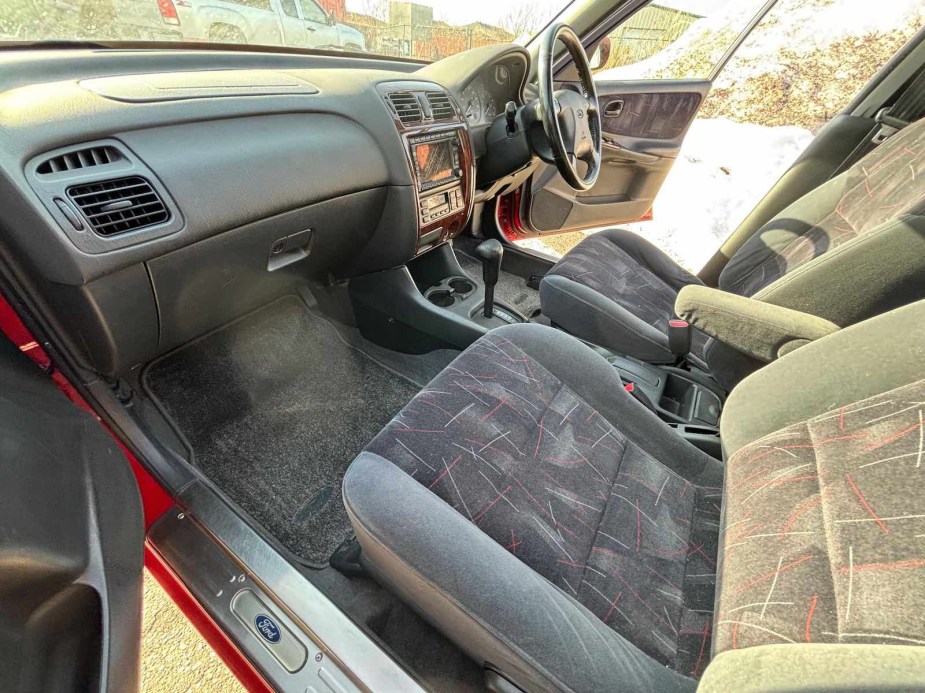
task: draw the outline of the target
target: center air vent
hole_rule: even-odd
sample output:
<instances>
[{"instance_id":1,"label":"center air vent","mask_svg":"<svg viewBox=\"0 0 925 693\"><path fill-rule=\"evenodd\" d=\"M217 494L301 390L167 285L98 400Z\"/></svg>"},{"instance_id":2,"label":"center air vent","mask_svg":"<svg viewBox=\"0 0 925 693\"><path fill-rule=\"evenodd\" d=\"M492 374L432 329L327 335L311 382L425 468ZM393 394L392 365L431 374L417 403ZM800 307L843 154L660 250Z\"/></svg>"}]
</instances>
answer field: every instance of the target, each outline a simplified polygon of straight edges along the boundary
<instances>
[{"instance_id":1,"label":"center air vent","mask_svg":"<svg viewBox=\"0 0 925 693\"><path fill-rule=\"evenodd\" d=\"M124 158L120 152L111 146L97 146L69 152L52 157L42 163L36 168L36 172L41 175L82 169L117 162Z\"/></svg>"},{"instance_id":2,"label":"center air vent","mask_svg":"<svg viewBox=\"0 0 925 693\"><path fill-rule=\"evenodd\" d=\"M102 236L111 236L148 227L166 222L170 219L170 213L157 193L148 181L140 177L134 176L118 179L71 186L67 190L68 197L75 203L94 230Z\"/></svg>"},{"instance_id":3,"label":"center air vent","mask_svg":"<svg viewBox=\"0 0 925 693\"><path fill-rule=\"evenodd\" d=\"M455 118L456 113L449 96L443 92L433 92L426 92L426 97L434 120L443 120Z\"/></svg>"},{"instance_id":4,"label":"center air vent","mask_svg":"<svg viewBox=\"0 0 925 693\"><path fill-rule=\"evenodd\" d=\"M421 106L416 97L413 93L404 91L389 93L388 98L395 112L402 124L408 125L409 124L421 123L423 119L423 114Z\"/></svg>"}]
</instances>

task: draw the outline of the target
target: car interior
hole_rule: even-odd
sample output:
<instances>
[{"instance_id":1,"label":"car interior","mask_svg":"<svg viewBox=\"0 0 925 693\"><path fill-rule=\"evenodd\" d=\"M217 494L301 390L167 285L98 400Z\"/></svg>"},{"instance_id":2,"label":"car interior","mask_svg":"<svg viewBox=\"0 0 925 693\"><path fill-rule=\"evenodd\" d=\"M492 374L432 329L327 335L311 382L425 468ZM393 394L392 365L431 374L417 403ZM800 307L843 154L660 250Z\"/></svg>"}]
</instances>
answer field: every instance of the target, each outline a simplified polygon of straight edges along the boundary
<instances>
[{"instance_id":1,"label":"car interior","mask_svg":"<svg viewBox=\"0 0 925 693\"><path fill-rule=\"evenodd\" d=\"M621 224L649 210L712 83L708 80L595 81L588 58L611 28L644 3L590 2L572 8L530 43L478 47L435 62L241 47L5 46L0 52L0 292L54 366L41 369L4 339L0 372L3 439L19 462L3 473L0 678L8 690L71 690L74 680L126 691L137 674L143 548L166 566L268 685L278 690L713 691L921 690L925 685L925 496L922 492L925 379L925 111L925 33L918 33L826 127L697 276ZM514 245L506 233L603 226L557 261ZM169 509L146 530L134 478L121 456L124 446L169 497ZM92 409L81 413L55 387L51 371L63 374Z\"/></svg>"}]
</instances>

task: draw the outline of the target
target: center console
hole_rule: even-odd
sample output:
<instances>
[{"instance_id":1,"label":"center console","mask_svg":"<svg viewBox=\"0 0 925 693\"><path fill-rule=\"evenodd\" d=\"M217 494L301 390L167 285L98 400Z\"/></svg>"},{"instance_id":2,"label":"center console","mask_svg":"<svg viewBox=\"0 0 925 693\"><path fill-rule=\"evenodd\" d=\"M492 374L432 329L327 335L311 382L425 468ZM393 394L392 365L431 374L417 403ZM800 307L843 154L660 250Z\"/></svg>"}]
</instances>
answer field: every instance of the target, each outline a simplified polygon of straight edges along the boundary
<instances>
[{"instance_id":1,"label":"center console","mask_svg":"<svg viewBox=\"0 0 925 693\"><path fill-rule=\"evenodd\" d=\"M694 370L689 371L666 365L656 365L643 362L627 356L615 355L605 351L604 356L618 372L626 390L651 410L692 444L717 458L721 457L719 434L719 420L725 394L711 378Z\"/></svg>"},{"instance_id":2,"label":"center console","mask_svg":"<svg viewBox=\"0 0 925 693\"><path fill-rule=\"evenodd\" d=\"M486 256L479 258L483 265L481 279L465 274L449 244L468 224L474 203L475 164L466 120L448 92L436 83L406 80L381 83L377 87L402 140L413 185L416 233L415 257L405 265L350 279L349 294L356 325L364 337L389 349L405 353L421 353L443 348L464 349L490 329L527 319L515 310L494 299L494 288L498 280L503 251L497 241L488 243Z\"/></svg>"},{"instance_id":3,"label":"center console","mask_svg":"<svg viewBox=\"0 0 925 693\"><path fill-rule=\"evenodd\" d=\"M474 190L474 161L466 122L452 98L442 87L428 82L406 81L381 84L378 88L393 117L394 122L402 138L412 176L417 210L417 239L416 254L420 254L454 237L466 226L472 211Z\"/></svg>"}]
</instances>

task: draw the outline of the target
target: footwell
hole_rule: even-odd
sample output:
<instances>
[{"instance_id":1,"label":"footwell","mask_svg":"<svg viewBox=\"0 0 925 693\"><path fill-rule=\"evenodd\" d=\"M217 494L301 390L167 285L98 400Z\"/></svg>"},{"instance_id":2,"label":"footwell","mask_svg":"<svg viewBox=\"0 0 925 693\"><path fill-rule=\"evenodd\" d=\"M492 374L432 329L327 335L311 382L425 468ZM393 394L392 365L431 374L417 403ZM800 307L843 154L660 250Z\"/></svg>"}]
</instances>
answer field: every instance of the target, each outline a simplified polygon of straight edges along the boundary
<instances>
[{"instance_id":1,"label":"footwell","mask_svg":"<svg viewBox=\"0 0 925 693\"><path fill-rule=\"evenodd\" d=\"M316 568L326 565L328 557L352 531L341 499L341 480L350 462L374 435L417 393L418 387L344 342L330 323L312 314L300 299L290 296L155 361L145 373L145 386L171 416L191 447L195 466L305 564Z\"/></svg>"}]
</instances>

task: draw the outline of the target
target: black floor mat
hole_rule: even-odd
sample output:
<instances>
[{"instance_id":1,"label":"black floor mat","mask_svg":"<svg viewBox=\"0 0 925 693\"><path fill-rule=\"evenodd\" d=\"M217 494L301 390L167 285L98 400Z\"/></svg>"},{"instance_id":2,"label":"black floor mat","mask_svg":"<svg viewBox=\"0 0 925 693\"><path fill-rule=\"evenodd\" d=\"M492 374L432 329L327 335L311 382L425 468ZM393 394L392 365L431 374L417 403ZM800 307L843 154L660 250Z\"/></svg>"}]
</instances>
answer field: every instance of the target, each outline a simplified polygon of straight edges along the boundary
<instances>
[{"instance_id":1,"label":"black floor mat","mask_svg":"<svg viewBox=\"0 0 925 693\"><path fill-rule=\"evenodd\" d=\"M497 298L515 308L530 319L540 308L539 292L527 286L524 278L501 270L498 283L495 290ZM458 249L453 249L460 265L469 277L482 285L482 265L478 260L464 253Z\"/></svg>"},{"instance_id":2,"label":"black floor mat","mask_svg":"<svg viewBox=\"0 0 925 693\"><path fill-rule=\"evenodd\" d=\"M300 298L285 298L262 310L205 337L155 362L144 375L148 390L158 398L186 436L195 454L195 463L203 473L306 564L316 567L325 565L330 554L352 531L341 500L341 480L351 460L420 389L343 342L331 324L309 312Z\"/></svg>"}]
</instances>

